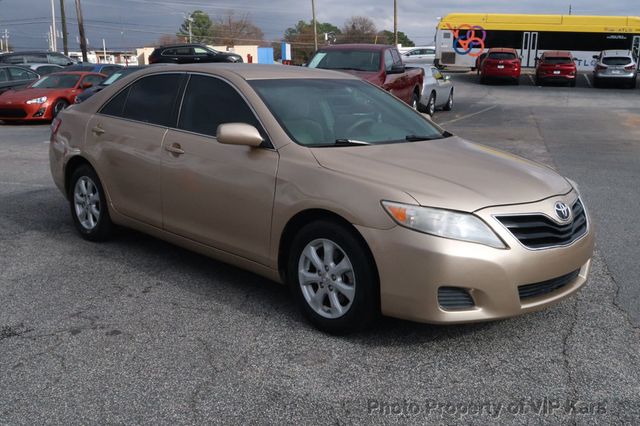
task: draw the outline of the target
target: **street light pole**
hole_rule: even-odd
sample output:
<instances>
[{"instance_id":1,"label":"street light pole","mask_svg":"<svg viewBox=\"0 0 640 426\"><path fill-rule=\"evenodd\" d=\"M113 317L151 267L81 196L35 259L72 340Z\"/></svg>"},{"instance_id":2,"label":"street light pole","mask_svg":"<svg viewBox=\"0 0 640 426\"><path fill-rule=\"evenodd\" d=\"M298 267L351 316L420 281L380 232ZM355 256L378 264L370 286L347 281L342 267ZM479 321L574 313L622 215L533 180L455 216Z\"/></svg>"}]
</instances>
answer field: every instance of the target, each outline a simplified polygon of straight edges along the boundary
<instances>
[{"instance_id":1,"label":"street light pole","mask_svg":"<svg viewBox=\"0 0 640 426\"><path fill-rule=\"evenodd\" d=\"M56 26L55 9L54 0L51 0L52 23L52 36L51 45L52 51L57 51L57 41Z\"/></svg>"},{"instance_id":2,"label":"street light pole","mask_svg":"<svg viewBox=\"0 0 640 426\"><path fill-rule=\"evenodd\" d=\"M312 16L313 22L314 42L314 47L317 52L318 46L318 41L317 26L315 8L315 0L311 0L312 6Z\"/></svg>"}]
</instances>

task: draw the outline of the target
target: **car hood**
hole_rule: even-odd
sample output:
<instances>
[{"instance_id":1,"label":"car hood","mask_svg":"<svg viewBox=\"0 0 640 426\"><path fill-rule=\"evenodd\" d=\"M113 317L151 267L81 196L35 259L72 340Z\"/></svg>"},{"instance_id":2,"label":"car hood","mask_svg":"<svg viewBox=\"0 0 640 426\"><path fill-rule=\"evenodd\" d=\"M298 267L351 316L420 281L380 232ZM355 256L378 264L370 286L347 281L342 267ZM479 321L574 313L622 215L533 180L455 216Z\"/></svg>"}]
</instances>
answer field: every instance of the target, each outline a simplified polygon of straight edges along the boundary
<instances>
[{"instance_id":1,"label":"car hood","mask_svg":"<svg viewBox=\"0 0 640 426\"><path fill-rule=\"evenodd\" d=\"M566 179L551 169L540 164L456 137L408 143L311 149L320 165L330 170L355 176L400 190L409 194L421 205L471 212L490 206L527 203L570 192L572 188Z\"/></svg>"}]
</instances>

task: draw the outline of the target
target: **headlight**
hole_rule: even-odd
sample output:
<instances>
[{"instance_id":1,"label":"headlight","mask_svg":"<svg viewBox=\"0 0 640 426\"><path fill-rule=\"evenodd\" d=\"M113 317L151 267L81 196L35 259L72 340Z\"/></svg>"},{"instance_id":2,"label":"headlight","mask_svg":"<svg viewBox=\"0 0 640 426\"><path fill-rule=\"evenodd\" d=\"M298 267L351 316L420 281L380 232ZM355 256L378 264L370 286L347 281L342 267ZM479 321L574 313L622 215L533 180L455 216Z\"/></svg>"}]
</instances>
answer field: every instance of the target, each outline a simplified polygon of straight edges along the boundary
<instances>
[{"instance_id":1,"label":"headlight","mask_svg":"<svg viewBox=\"0 0 640 426\"><path fill-rule=\"evenodd\" d=\"M47 101L47 97L45 96L46 97L41 97L33 99L26 101L26 104L42 104L46 102Z\"/></svg>"},{"instance_id":2,"label":"headlight","mask_svg":"<svg viewBox=\"0 0 640 426\"><path fill-rule=\"evenodd\" d=\"M472 214L456 212L447 210L404 204L386 201L382 201L382 205L391 217L401 226L421 232L437 236L482 244L496 248L503 249L507 247L483 220Z\"/></svg>"}]
</instances>

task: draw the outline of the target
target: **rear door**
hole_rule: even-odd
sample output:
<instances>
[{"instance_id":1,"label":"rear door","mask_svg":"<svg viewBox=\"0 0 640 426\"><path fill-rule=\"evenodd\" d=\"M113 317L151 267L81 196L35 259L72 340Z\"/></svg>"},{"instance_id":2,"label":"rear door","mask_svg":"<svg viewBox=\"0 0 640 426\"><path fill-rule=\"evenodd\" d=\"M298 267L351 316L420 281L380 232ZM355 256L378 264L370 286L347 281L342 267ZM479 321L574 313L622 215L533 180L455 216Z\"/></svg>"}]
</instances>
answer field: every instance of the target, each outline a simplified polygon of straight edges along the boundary
<instances>
[{"instance_id":1,"label":"rear door","mask_svg":"<svg viewBox=\"0 0 640 426\"><path fill-rule=\"evenodd\" d=\"M87 149L95 158L94 163L116 211L129 217L158 228L162 228L161 175L161 162L162 144L168 126L175 126L179 94L185 73L165 73L146 76L139 79L110 99L89 122L87 128Z\"/></svg>"},{"instance_id":2,"label":"rear door","mask_svg":"<svg viewBox=\"0 0 640 426\"><path fill-rule=\"evenodd\" d=\"M267 263L270 242L271 220L279 153L269 147L261 148L220 144L216 138L217 127L221 124L235 122L250 124L258 128L266 139L266 134L256 116L245 100L231 84L216 77L194 74L190 79L184 96L177 130L170 129L165 139L162 155L162 183L164 226L165 230L219 249L262 263Z\"/></svg>"},{"instance_id":3,"label":"rear door","mask_svg":"<svg viewBox=\"0 0 640 426\"><path fill-rule=\"evenodd\" d=\"M24 87L28 85L39 78L38 74L32 71L19 67L8 67L8 71L11 82L11 87L16 88L20 87Z\"/></svg>"}]
</instances>

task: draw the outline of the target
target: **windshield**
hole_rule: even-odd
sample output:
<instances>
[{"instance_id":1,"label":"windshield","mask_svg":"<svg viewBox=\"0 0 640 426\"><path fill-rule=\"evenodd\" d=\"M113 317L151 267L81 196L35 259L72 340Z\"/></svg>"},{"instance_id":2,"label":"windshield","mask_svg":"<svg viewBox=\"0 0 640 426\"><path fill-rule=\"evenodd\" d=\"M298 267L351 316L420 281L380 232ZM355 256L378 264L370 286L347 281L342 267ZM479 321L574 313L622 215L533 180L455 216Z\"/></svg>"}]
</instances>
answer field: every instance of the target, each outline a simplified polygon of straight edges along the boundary
<instances>
[{"instance_id":1,"label":"windshield","mask_svg":"<svg viewBox=\"0 0 640 426\"><path fill-rule=\"evenodd\" d=\"M111 85L111 84L125 76L126 76L138 70L137 68L125 68L127 69L122 69L117 71L111 75L111 76L101 83L100 84L100 85L105 86Z\"/></svg>"},{"instance_id":2,"label":"windshield","mask_svg":"<svg viewBox=\"0 0 640 426\"><path fill-rule=\"evenodd\" d=\"M343 142L350 142L375 144L386 143L404 143L411 141L441 138L445 136L442 131L401 101L368 83L358 80L332 79L276 79L272 80L255 80L249 82L267 105L272 113L293 140L302 145L309 146L335 146Z\"/></svg>"},{"instance_id":3,"label":"windshield","mask_svg":"<svg viewBox=\"0 0 640 426\"><path fill-rule=\"evenodd\" d=\"M68 74L56 74L48 75L35 82L32 86L33 88L50 89L71 88L75 87L78 82L80 78L80 75Z\"/></svg>"},{"instance_id":4,"label":"windshield","mask_svg":"<svg viewBox=\"0 0 640 426\"><path fill-rule=\"evenodd\" d=\"M375 72L380 69L380 52L378 51L338 50L332 50L330 51L320 51L313 57L308 66L311 68L336 69L340 69Z\"/></svg>"},{"instance_id":5,"label":"windshield","mask_svg":"<svg viewBox=\"0 0 640 426\"><path fill-rule=\"evenodd\" d=\"M497 60L513 60L517 58L515 54L508 52L493 52L488 54L488 58L490 59Z\"/></svg>"},{"instance_id":6,"label":"windshield","mask_svg":"<svg viewBox=\"0 0 640 426\"><path fill-rule=\"evenodd\" d=\"M544 63L549 64L569 64L573 63L573 60L569 57L545 57L543 60Z\"/></svg>"},{"instance_id":7,"label":"windshield","mask_svg":"<svg viewBox=\"0 0 640 426\"><path fill-rule=\"evenodd\" d=\"M631 58L627 57L606 57L602 59L602 62L606 65L618 66L623 65L627 65L631 63Z\"/></svg>"}]
</instances>

